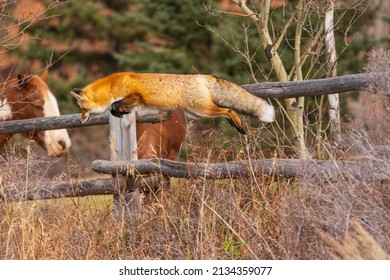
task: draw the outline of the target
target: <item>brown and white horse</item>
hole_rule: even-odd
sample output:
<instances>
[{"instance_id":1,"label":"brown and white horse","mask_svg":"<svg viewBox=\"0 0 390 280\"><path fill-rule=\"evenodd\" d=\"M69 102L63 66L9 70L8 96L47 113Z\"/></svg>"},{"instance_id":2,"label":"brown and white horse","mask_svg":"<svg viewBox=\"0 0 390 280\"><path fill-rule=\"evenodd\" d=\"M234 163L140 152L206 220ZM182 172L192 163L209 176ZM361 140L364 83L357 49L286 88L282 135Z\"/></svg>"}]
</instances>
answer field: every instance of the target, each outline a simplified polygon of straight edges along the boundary
<instances>
[{"instance_id":1,"label":"brown and white horse","mask_svg":"<svg viewBox=\"0 0 390 280\"><path fill-rule=\"evenodd\" d=\"M136 126L138 141L138 159L159 158L167 158L165 159L175 160L185 139L186 133L186 125L182 113L178 108L172 111L172 117L168 120L161 123L157 123L153 124L149 123L137 123Z\"/></svg>"},{"instance_id":2,"label":"brown and white horse","mask_svg":"<svg viewBox=\"0 0 390 280\"><path fill-rule=\"evenodd\" d=\"M0 126L2 121L26 119L44 117L59 116L60 114L56 99L46 84L48 76L48 72L46 69L40 76L34 75L19 75L18 78L11 79L0 85ZM46 150L49 156L61 156L68 151L71 144L69 136L65 128L57 130L41 131L23 133L24 137L35 140L38 144ZM12 135L0 135L0 148L9 141Z\"/></svg>"},{"instance_id":3,"label":"brown and white horse","mask_svg":"<svg viewBox=\"0 0 390 280\"><path fill-rule=\"evenodd\" d=\"M186 135L186 125L182 113L179 109L172 110L172 117L168 120L161 123L137 123L136 127L138 142L138 159L163 158L173 160L175 160L178 155ZM148 192L151 190L155 192L159 191L161 185L170 185L170 181L168 177L152 176L144 176L144 180L140 180L138 186L142 192Z\"/></svg>"}]
</instances>

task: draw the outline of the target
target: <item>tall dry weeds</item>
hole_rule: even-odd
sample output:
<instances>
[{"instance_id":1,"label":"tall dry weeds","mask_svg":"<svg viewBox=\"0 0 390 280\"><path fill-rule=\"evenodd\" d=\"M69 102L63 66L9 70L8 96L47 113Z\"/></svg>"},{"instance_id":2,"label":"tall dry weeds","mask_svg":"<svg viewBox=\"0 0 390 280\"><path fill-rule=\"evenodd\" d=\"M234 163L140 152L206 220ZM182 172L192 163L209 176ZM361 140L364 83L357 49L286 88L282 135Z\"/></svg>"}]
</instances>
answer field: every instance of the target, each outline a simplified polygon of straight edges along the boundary
<instances>
[{"instance_id":1,"label":"tall dry weeds","mask_svg":"<svg viewBox=\"0 0 390 280\"><path fill-rule=\"evenodd\" d=\"M100 231L106 224L108 202L101 203L101 207L97 210L89 200L76 198L72 199L41 200L25 201L27 194L34 190L40 190L42 185L47 185L48 179L49 166L52 162L46 156L42 157L36 154L28 145L25 152L15 153L12 149L0 157L0 259L75 259L104 258L104 254L100 252L102 248L93 248L92 244L98 244L99 240L103 238L105 233ZM63 182L69 180L66 173L58 174L55 182Z\"/></svg>"},{"instance_id":2,"label":"tall dry weeds","mask_svg":"<svg viewBox=\"0 0 390 280\"><path fill-rule=\"evenodd\" d=\"M28 158L15 155L1 165L1 173L4 179L1 188L4 195L12 188L14 194L0 204L0 258L5 259L258 259L283 259L286 255L280 235L281 230L277 217L277 212L284 189L289 187L288 183L282 182L277 178L266 176L255 178L233 180L174 179L170 188L164 190L153 198L153 202L143 207L138 221L131 225L116 220L112 212L112 197L108 201L96 203L93 198L81 199L59 199L43 201L17 202L17 198L23 198L25 190L45 182L45 162L35 158L31 153ZM209 162L224 161L227 157L237 159L245 159L245 152L235 153L231 151L226 155L228 144L218 145L211 141L205 141L191 149L198 153L198 157L191 159L197 162ZM65 173L58 181L69 179ZM34 174L29 171L27 176L26 170L34 170Z\"/></svg>"},{"instance_id":3,"label":"tall dry weeds","mask_svg":"<svg viewBox=\"0 0 390 280\"><path fill-rule=\"evenodd\" d=\"M336 256L353 259L366 258L372 256L367 252L361 254L364 244L360 240L352 246L343 246L344 253L340 253L337 246L330 250L326 243L333 239L336 244L350 244L351 240L348 233L351 226L357 228L352 220L355 220L365 228L370 235L385 252L390 252L390 183L388 179L381 178L380 174L390 174L390 137L390 122L389 105L390 95L389 88L390 52L381 50L370 52L367 70L371 75L370 85L366 92L362 93L358 104L353 108L354 118L349 125L345 138L351 147L349 157L362 165L362 179L358 180L349 174L342 174L342 177L325 180L318 180L309 175L299 182L299 187L293 191L288 190L285 194L281 217L284 221L283 234L286 239L286 246L289 258L318 259L328 259ZM330 237L324 240L323 235L318 235L318 229ZM373 170L379 175L375 178Z\"/></svg>"},{"instance_id":4,"label":"tall dry weeds","mask_svg":"<svg viewBox=\"0 0 390 280\"><path fill-rule=\"evenodd\" d=\"M351 219L355 219L365 226L372 236L385 251L389 252L390 248L390 236L389 238L390 222L389 214L390 208L390 196L389 183L385 184L378 182L358 182L350 178L344 180L340 179L335 182L319 182L306 178L300 183L299 190L299 194L290 191L286 192L283 215L281 218L284 222L283 232L286 238L286 242L290 258L309 259L327 259L331 258L330 252L317 232L318 228L325 232L336 240L340 242L346 237L350 224Z\"/></svg>"},{"instance_id":5,"label":"tall dry weeds","mask_svg":"<svg viewBox=\"0 0 390 280\"><path fill-rule=\"evenodd\" d=\"M333 238L329 235L322 231L318 231L321 237L328 246L332 248L332 252L330 254L333 259L342 260L354 259L357 260L390 260L390 254L386 253L378 244L370 234L354 219L350 220L351 229L346 236L342 242L338 242Z\"/></svg>"},{"instance_id":6,"label":"tall dry weeds","mask_svg":"<svg viewBox=\"0 0 390 280\"><path fill-rule=\"evenodd\" d=\"M368 74L368 86L367 90L361 93L358 102L354 102L352 108L350 108L353 119L348 127L349 131L355 132L359 134L364 134L371 145L375 145L378 148L388 148L390 139L388 136L390 132L390 50L377 49L379 50L372 50L368 55L368 63L365 70ZM356 149L358 153L362 152L359 146L353 145ZM354 138L348 140L353 144Z\"/></svg>"}]
</instances>

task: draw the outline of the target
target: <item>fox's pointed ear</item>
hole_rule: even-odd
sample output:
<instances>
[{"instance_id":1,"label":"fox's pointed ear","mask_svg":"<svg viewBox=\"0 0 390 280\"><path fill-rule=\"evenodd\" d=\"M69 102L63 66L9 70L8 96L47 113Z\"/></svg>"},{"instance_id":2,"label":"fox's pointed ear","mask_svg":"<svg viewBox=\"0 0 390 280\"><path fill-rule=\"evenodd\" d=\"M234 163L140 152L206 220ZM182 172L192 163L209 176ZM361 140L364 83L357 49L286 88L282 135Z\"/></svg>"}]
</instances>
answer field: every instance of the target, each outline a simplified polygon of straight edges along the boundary
<instances>
[{"instance_id":1,"label":"fox's pointed ear","mask_svg":"<svg viewBox=\"0 0 390 280\"><path fill-rule=\"evenodd\" d=\"M72 95L78 100L82 100L82 96L80 95L82 91L82 89L78 88L74 88L71 92Z\"/></svg>"}]
</instances>

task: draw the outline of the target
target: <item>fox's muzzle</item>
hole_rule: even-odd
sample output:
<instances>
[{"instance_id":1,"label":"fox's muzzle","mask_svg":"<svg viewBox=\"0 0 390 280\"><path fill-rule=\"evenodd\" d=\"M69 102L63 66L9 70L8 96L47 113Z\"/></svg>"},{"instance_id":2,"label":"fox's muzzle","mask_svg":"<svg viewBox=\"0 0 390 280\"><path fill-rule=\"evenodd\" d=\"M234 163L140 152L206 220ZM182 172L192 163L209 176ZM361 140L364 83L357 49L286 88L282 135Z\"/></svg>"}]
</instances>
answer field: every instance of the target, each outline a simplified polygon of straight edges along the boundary
<instances>
[{"instance_id":1,"label":"fox's muzzle","mask_svg":"<svg viewBox=\"0 0 390 280\"><path fill-rule=\"evenodd\" d=\"M82 111L80 118L80 122L83 124L87 123L87 122L92 116L93 115L85 111Z\"/></svg>"}]
</instances>

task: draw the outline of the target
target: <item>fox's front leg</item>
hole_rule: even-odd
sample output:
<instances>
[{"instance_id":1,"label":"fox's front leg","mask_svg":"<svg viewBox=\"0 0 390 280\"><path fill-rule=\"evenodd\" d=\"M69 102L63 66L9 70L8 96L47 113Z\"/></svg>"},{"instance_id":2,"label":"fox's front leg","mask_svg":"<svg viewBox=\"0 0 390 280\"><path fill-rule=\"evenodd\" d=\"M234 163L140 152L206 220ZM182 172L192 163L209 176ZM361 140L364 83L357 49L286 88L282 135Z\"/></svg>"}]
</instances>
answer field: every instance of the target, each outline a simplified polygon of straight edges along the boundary
<instances>
[{"instance_id":1,"label":"fox's front leg","mask_svg":"<svg viewBox=\"0 0 390 280\"><path fill-rule=\"evenodd\" d=\"M110 112L111 112L112 115L119 118L122 118L124 114L128 114L131 113L131 108L125 107L122 106L122 101L124 100L119 100L113 103L112 103Z\"/></svg>"},{"instance_id":2,"label":"fox's front leg","mask_svg":"<svg viewBox=\"0 0 390 280\"><path fill-rule=\"evenodd\" d=\"M121 118L124 116L122 115L128 114L132 112L132 108L136 106L138 102L138 97L130 96L131 97L127 97L121 100L116 101L111 104L111 114L116 117Z\"/></svg>"}]
</instances>

